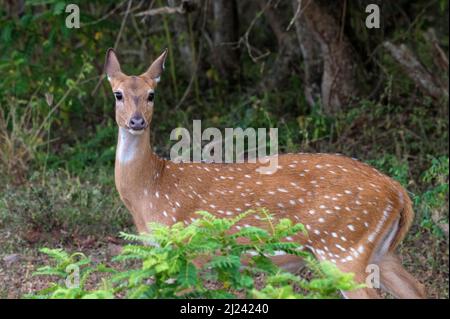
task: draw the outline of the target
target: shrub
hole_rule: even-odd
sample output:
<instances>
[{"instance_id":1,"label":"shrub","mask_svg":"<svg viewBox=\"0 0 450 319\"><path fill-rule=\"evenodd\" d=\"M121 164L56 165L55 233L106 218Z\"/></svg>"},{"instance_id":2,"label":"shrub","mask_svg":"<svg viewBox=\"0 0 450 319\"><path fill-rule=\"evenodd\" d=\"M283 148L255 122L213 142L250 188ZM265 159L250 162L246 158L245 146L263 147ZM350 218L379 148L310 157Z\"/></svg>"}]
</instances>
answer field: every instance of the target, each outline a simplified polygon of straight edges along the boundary
<instances>
[{"instance_id":1,"label":"shrub","mask_svg":"<svg viewBox=\"0 0 450 319\"><path fill-rule=\"evenodd\" d=\"M421 177L421 181L429 186L422 194L413 196L415 205L421 213L421 226L432 230L436 234L441 235L444 233L448 238L448 207L449 185L448 181L449 175L449 158L444 156L437 158L431 158L431 166L425 171Z\"/></svg>"},{"instance_id":2,"label":"shrub","mask_svg":"<svg viewBox=\"0 0 450 319\"><path fill-rule=\"evenodd\" d=\"M232 219L220 219L206 212L198 212L201 218L186 226L179 222L171 227L158 224L150 224L150 234L139 235L121 234L125 239L144 243L124 246L122 253L114 260L124 263L134 262L124 272L100 264L94 265L89 258L79 253L71 255L61 250L41 249L56 262L53 266L40 267L35 275L57 276L60 280L54 282L46 289L27 296L33 298L111 298L115 297L136 298L235 298L241 296L252 298L337 298L339 290L350 290L358 287L353 281L353 274L343 274L331 263L318 263L296 243L282 241L283 238L305 231L302 224L293 224L289 219L282 219L276 224L272 224L272 217L263 210L269 231L255 227L246 227L234 233L230 233L231 227L254 212L249 211ZM279 251L305 258L311 269L314 276L311 280L301 279L278 268L269 257ZM79 284L75 286L65 286L62 280L67 277L66 268L72 264L79 268ZM92 289L87 283L92 274L111 273L100 277ZM254 279L262 275L266 278L262 288L259 288ZM298 287L303 293L298 293L294 287ZM243 267L245 259L248 265Z\"/></svg>"}]
</instances>

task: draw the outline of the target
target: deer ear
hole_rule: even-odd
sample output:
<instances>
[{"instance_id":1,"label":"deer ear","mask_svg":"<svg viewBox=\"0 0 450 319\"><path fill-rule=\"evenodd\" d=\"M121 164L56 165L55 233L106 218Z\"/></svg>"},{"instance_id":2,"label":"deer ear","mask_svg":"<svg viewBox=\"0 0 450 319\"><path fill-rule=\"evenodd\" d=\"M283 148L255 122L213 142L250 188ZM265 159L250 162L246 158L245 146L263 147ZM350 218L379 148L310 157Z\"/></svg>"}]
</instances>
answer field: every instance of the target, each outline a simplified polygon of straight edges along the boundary
<instances>
[{"instance_id":1,"label":"deer ear","mask_svg":"<svg viewBox=\"0 0 450 319\"><path fill-rule=\"evenodd\" d=\"M121 72L120 65L115 52L112 48L111 48L107 50L104 68L104 72L105 72L109 81L113 78L119 73Z\"/></svg>"},{"instance_id":2,"label":"deer ear","mask_svg":"<svg viewBox=\"0 0 450 319\"><path fill-rule=\"evenodd\" d=\"M167 55L168 51L166 48L163 53L153 62L149 68L142 76L144 76L151 79L157 81L155 82L159 82L160 77L164 69L164 65Z\"/></svg>"}]
</instances>

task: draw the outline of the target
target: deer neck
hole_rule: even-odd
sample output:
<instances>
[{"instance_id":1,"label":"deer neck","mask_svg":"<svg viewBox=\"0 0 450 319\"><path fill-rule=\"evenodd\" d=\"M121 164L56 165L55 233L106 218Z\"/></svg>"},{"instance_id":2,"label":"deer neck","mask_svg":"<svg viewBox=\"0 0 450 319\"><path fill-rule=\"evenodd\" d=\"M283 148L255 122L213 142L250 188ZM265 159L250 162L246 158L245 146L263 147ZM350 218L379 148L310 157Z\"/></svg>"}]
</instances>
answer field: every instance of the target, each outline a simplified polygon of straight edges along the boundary
<instances>
[{"instance_id":1,"label":"deer neck","mask_svg":"<svg viewBox=\"0 0 450 319\"><path fill-rule=\"evenodd\" d=\"M133 135L125 129L120 127L119 130L115 166L115 176L116 186L122 198L126 201L134 201L136 196L141 196L144 190L147 190L160 182L161 175L160 172L164 164L164 160L160 158L151 150L150 139L149 129L145 130L143 134L137 135Z\"/></svg>"}]
</instances>

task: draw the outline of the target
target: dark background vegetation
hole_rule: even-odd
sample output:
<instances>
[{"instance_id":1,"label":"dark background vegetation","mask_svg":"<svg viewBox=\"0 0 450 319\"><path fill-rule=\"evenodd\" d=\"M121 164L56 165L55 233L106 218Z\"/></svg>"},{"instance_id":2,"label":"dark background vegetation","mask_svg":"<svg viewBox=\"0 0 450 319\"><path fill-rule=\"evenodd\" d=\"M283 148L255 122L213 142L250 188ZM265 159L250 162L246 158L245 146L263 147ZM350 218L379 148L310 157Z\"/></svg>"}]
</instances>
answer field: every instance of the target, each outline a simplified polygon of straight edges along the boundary
<instances>
[{"instance_id":1,"label":"dark background vegetation","mask_svg":"<svg viewBox=\"0 0 450 319\"><path fill-rule=\"evenodd\" d=\"M408 189L415 204L416 218L413 228L400 248L400 253L407 268L425 283L431 297L448 298L448 17L448 0L416 1L345 0L337 1L257 0L253 1L219 0L66 1L52 0L4 1L0 2L0 297L17 297L42 285L29 275L40 258L35 249L44 245L89 250L94 258L112 255L120 242L116 237L119 230L132 230L132 223L114 188L113 168L117 130L114 119L113 95L102 73L106 49L113 46L118 52L124 71L129 74L141 74L166 46L170 49L165 72L157 91L152 133L154 148L160 155L167 156L171 145L169 134L174 127L191 127L193 119L202 119L202 127L279 127L280 152L338 152L370 163L399 181ZM72 1L80 5L81 29L65 28L65 6ZM365 28L366 6L375 2L381 7L381 29Z\"/></svg>"}]
</instances>

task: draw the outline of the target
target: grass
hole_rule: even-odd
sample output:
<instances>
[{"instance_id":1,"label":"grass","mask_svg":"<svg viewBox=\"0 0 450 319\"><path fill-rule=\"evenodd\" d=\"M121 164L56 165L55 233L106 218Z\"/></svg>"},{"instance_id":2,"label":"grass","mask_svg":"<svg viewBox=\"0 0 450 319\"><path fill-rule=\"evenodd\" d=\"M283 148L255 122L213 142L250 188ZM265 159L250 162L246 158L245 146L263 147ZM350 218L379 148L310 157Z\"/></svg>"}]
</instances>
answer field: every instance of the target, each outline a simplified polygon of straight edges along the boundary
<instances>
[{"instance_id":1,"label":"grass","mask_svg":"<svg viewBox=\"0 0 450 319\"><path fill-rule=\"evenodd\" d=\"M132 224L129 214L122 204L116 193L110 170L102 170L98 171L86 170L84 176L73 176L65 170L47 172L43 174L35 171L26 184L16 187L7 185L0 198L0 232L6 231L12 234L7 242L2 243L2 253L12 252L18 246L13 244L16 240L20 243L24 240L30 244L37 245L48 241L66 243L77 239L91 237L96 239L105 237L110 234L115 234L125 229L130 229Z\"/></svg>"}]
</instances>

